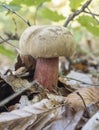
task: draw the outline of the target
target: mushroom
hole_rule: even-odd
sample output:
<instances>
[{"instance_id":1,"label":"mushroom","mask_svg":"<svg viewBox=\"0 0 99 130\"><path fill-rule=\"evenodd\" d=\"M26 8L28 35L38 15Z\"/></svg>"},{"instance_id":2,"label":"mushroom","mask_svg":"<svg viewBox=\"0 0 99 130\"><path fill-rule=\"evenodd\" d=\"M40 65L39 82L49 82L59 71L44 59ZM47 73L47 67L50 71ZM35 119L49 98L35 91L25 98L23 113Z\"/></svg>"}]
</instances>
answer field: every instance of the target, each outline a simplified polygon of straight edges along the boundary
<instances>
[{"instance_id":1,"label":"mushroom","mask_svg":"<svg viewBox=\"0 0 99 130\"><path fill-rule=\"evenodd\" d=\"M44 25L42 26L32 26L26 29L23 33L21 37L19 42L19 46L21 53L20 55L30 55L36 59L36 66L34 76L33 78L46 88L47 88L51 91L57 86L58 76L58 68L59 56L64 56L68 57L72 56L75 50L75 42L71 33L64 27L52 25Z\"/></svg>"}]
</instances>

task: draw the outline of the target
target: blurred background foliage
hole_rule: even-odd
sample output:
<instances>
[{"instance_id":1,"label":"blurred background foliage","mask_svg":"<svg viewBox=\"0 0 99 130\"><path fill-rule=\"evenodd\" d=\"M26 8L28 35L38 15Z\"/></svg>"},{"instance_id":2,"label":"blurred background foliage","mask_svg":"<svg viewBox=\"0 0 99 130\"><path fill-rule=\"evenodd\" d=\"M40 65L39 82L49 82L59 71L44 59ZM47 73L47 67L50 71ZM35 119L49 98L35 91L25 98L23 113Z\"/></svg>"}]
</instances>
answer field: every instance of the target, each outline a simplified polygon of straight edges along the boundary
<instances>
[{"instance_id":1,"label":"blurred background foliage","mask_svg":"<svg viewBox=\"0 0 99 130\"><path fill-rule=\"evenodd\" d=\"M1 42L0 46L0 64L5 58L6 57L12 61L15 62L17 54L17 52L15 48L9 45L5 41L9 42L14 45L18 47L18 40L23 31L29 26L22 20L23 19L19 17L14 13L16 12L28 22L32 25L36 24L37 25L49 24L60 25L64 26L63 25L70 14L76 10L80 9L85 1L87 0L4 0L0 0L0 44ZM86 53L93 51L93 53L98 53L99 45L99 37L98 39L99 33L99 15L95 16L92 16L92 14L89 14L88 11L94 12L94 13L98 14L99 10L99 0L93 0L89 6L90 10L87 9L86 12L83 12L74 19L75 20L70 21L67 27L73 34L77 42L78 48L78 50L82 51L80 50L80 46L82 46L82 50ZM88 47L85 51L85 46L89 46ZM12 10L13 11L9 11L8 9ZM6 58L6 62L7 62L7 58ZM89 44L92 43L92 45ZM6 8L3 7L5 6Z\"/></svg>"}]
</instances>

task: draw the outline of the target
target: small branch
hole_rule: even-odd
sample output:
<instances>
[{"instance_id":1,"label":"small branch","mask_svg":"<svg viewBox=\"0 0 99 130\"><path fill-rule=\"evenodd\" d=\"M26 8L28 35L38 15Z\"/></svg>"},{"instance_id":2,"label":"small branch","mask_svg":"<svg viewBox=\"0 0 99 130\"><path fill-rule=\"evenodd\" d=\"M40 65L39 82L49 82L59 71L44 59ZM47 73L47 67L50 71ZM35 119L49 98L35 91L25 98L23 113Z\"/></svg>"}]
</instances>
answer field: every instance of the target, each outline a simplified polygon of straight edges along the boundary
<instances>
[{"instance_id":1,"label":"small branch","mask_svg":"<svg viewBox=\"0 0 99 130\"><path fill-rule=\"evenodd\" d=\"M12 100L27 90L32 87L36 87L34 86L38 85L38 83L34 81L33 81L31 85L29 87L25 88L24 88L18 92L15 93L8 97L2 101L0 103L0 107L4 106L5 105ZM39 87L40 87L40 86L39 85Z\"/></svg>"},{"instance_id":2,"label":"small branch","mask_svg":"<svg viewBox=\"0 0 99 130\"><path fill-rule=\"evenodd\" d=\"M5 34L9 39L10 40L19 40L19 37L17 33L14 34L14 35L11 33L5 32Z\"/></svg>"},{"instance_id":3,"label":"small branch","mask_svg":"<svg viewBox=\"0 0 99 130\"><path fill-rule=\"evenodd\" d=\"M11 33L6 33L5 31L5 35L8 37L6 39L2 38L1 37L2 41L0 41L0 45L1 44L4 42L6 42L10 40L19 40L19 37L17 33L14 34L14 35ZM4 40L3 41L3 39L4 39Z\"/></svg>"},{"instance_id":4,"label":"small branch","mask_svg":"<svg viewBox=\"0 0 99 130\"><path fill-rule=\"evenodd\" d=\"M93 0L89 0L84 4L83 5L80 10L76 10L74 13L70 14L63 26L66 27L67 27L67 26L69 23L71 21L78 15L83 12L84 12L84 11L92 1Z\"/></svg>"},{"instance_id":5,"label":"small branch","mask_svg":"<svg viewBox=\"0 0 99 130\"><path fill-rule=\"evenodd\" d=\"M99 14L93 13L92 12L93 15L98 17L99 15ZM90 12L85 10L84 11L85 13L90 14Z\"/></svg>"},{"instance_id":6,"label":"small branch","mask_svg":"<svg viewBox=\"0 0 99 130\"><path fill-rule=\"evenodd\" d=\"M86 84L92 86L96 86L97 87L98 86L99 88L99 84L93 84L87 83L83 81L73 78L65 76L62 77L65 78L77 81L77 82L81 82L82 84Z\"/></svg>"},{"instance_id":7,"label":"small branch","mask_svg":"<svg viewBox=\"0 0 99 130\"><path fill-rule=\"evenodd\" d=\"M5 5L6 4L2 4L2 6L14 14L15 14L20 18L29 26L31 26L30 22L26 20L19 14Z\"/></svg>"},{"instance_id":8,"label":"small branch","mask_svg":"<svg viewBox=\"0 0 99 130\"><path fill-rule=\"evenodd\" d=\"M93 18L93 20L94 18L99 25L99 22L96 18L95 16L87 6L87 8L90 14Z\"/></svg>"},{"instance_id":9,"label":"small branch","mask_svg":"<svg viewBox=\"0 0 99 130\"><path fill-rule=\"evenodd\" d=\"M11 43L6 40L8 39L5 40L1 35L0 38L1 39L3 40L1 43L5 42L13 47L19 52L20 52L19 48L15 46Z\"/></svg>"},{"instance_id":10,"label":"small branch","mask_svg":"<svg viewBox=\"0 0 99 130\"><path fill-rule=\"evenodd\" d=\"M3 39L4 38L1 38L1 35L0 38L1 39L2 39L3 40L1 42L0 40L0 45L1 44L5 42L7 42L11 39L8 38L4 40Z\"/></svg>"},{"instance_id":11,"label":"small branch","mask_svg":"<svg viewBox=\"0 0 99 130\"><path fill-rule=\"evenodd\" d=\"M0 103L0 107L4 106L5 105L12 100L18 96L22 93L28 89L26 88L18 92L13 94L2 101Z\"/></svg>"}]
</instances>

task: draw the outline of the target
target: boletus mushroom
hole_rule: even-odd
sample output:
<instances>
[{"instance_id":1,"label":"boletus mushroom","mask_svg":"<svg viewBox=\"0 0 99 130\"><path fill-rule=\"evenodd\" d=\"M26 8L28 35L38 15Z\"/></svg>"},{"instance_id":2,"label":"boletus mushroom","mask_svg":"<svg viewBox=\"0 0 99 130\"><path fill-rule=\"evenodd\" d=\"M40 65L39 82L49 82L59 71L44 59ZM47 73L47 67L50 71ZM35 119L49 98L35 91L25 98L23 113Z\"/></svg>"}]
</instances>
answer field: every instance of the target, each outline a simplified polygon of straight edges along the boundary
<instances>
[{"instance_id":1,"label":"boletus mushroom","mask_svg":"<svg viewBox=\"0 0 99 130\"><path fill-rule=\"evenodd\" d=\"M41 26L32 26L26 29L23 33L21 37L19 42L19 46L21 53L20 55L30 55L36 59L36 66L34 75L33 79L37 81L46 88L47 88L51 91L57 86L58 76L58 68L59 56L64 56L68 57L72 56L75 50L75 42L71 33L64 27L52 25L45 25Z\"/></svg>"}]
</instances>

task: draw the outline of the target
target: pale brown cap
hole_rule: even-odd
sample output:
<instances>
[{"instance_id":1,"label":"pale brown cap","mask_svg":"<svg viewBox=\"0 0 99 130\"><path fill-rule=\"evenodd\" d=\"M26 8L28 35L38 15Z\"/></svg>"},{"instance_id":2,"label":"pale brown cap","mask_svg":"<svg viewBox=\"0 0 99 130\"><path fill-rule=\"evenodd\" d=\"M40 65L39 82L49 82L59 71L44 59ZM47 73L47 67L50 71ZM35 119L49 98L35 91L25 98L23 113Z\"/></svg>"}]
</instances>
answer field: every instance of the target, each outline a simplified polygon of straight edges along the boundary
<instances>
[{"instance_id":1,"label":"pale brown cap","mask_svg":"<svg viewBox=\"0 0 99 130\"><path fill-rule=\"evenodd\" d=\"M26 29L23 33L20 39L19 43L19 47L22 55L30 55L34 57L35 58L41 57L44 58L50 58L54 57L65 56L69 57L72 56L75 51L75 48L76 44L74 39L73 38L72 34L64 27L52 25L46 25L42 26L33 26Z\"/></svg>"}]
</instances>

